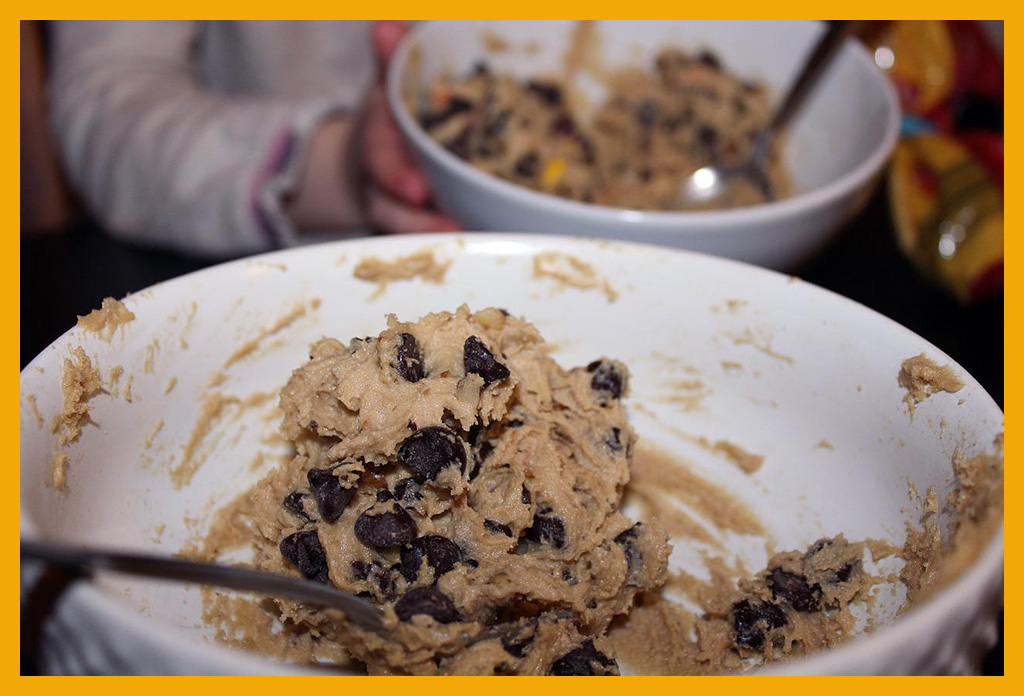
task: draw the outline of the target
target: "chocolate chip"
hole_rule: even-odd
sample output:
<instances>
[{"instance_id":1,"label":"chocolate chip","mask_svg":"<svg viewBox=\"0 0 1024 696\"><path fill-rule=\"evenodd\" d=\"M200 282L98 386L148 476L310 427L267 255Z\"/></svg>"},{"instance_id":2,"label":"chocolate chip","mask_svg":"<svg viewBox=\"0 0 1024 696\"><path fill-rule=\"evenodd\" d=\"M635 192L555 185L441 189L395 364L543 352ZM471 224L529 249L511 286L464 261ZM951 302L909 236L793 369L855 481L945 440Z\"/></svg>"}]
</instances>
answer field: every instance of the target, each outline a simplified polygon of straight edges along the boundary
<instances>
[{"instance_id":1,"label":"chocolate chip","mask_svg":"<svg viewBox=\"0 0 1024 696\"><path fill-rule=\"evenodd\" d=\"M544 508L536 513L531 527L525 531L525 536L532 541L553 546L559 549L565 545L565 528L563 520L552 512L551 508Z\"/></svg>"},{"instance_id":2,"label":"chocolate chip","mask_svg":"<svg viewBox=\"0 0 1024 696\"><path fill-rule=\"evenodd\" d=\"M548 105L556 106L562 104L562 93L560 88L556 85L549 83L531 80L526 83L526 88L531 92L535 94Z\"/></svg>"},{"instance_id":3,"label":"chocolate chip","mask_svg":"<svg viewBox=\"0 0 1024 696\"><path fill-rule=\"evenodd\" d=\"M412 478L404 478L395 485L394 492L394 497L400 501L404 507L412 507L414 504L422 499L421 486Z\"/></svg>"},{"instance_id":4,"label":"chocolate chip","mask_svg":"<svg viewBox=\"0 0 1024 696\"><path fill-rule=\"evenodd\" d=\"M754 650L762 650L765 644L765 631L781 627L789 623L782 609L768 602L760 603L754 603L749 600L742 600L733 605L732 611L736 645Z\"/></svg>"},{"instance_id":5,"label":"chocolate chip","mask_svg":"<svg viewBox=\"0 0 1024 696\"><path fill-rule=\"evenodd\" d=\"M524 484L522 487L521 496L521 503L528 505L532 502L532 497L529 491Z\"/></svg>"},{"instance_id":6,"label":"chocolate chip","mask_svg":"<svg viewBox=\"0 0 1024 696\"><path fill-rule=\"evenodd\" d=\"M478 76L484 76L490 74L490 70L486 62L482 61L478 61L474 64L472 74Z\"/></svg>"},{"instance_id":7,"label":"chocolate chip","mask_svg":"<svg viewBox=\"0 0 1024 696\"><path fill-rule=\"evenodd\" d=\"M697 137L700 144L708 148L713 148L718 141L719 136L717 130L713 127L707 124L702 124L697 131Z\"/></svg>"},{"instance_id":8,"label":"chocolate chip","mask_svg":"<svg viewBox=\"0 0 1024 696\"><path fill-rule=\"evenodd\" d=\"M310 517L306 512L303 503L304 494L299 491L293 491L286 496L283 501L283 506L297 516L306 521L312 521Z\"/></svg>"},{"instance_id":9,"label":"chocolate chip","mask_svg":"<svg viewBox=\"0 0 1024 696\"><path fill-rule=\"evenodd\" d=\"M482 377L486 385L503 380L509 377L510 373L506 366L497 361L493 353L475 336L471 336L465 340L464 349L464 366L467 374L473 373Z\"/></svg>"},{"instance_id":10,"label":"chocolate chip","mask_svg":"<svg viewBox=\"0 0 1024 696\"><path fill-rule=\"evenodd\" d=\"M479 450L479 457L481 462L486 460L488 457L495 449L493 443L489 441L482 444Z\"/></svg>"},{"instance_id":11,"label":"chocolate chip","mask_svg":"<svg viewBox=\"0 0 1024 696\"><path fill-rule=\"evenodd\" d=\"M656 103L650 100L644 100L637 106L636 113L636 118L640 125L645 128L650 128L654 126L657 120L659 111Z\"/></svg>"},{"instance_id":12,"label":"chocolate chip","mask_svg":"<svg viewBox=\"0 0 1024 696\"><path fill-rule=\"evenodd\" d=\"M431 112L421 115L420 122L423 128L428 131L445 122L453 116L471 109L472 105L468 100L458 97L452 97L444 108L437 111Z\"/></svg>"},{"instance_id":13,"label":"chocolate chip","mask_svg":"<svg viewBox=\"0 0 1024 696\"><path fill-rule=\"evenodd\" d=\"M587 639L579 647L572 650L553 662L549 671L549 675L564 676L612 675L617 673L617 665L614 659L602 653L595 648L592 640Z\"/></svg>"},{"instance_id":14,"label":"chocolate chip","mask_svg":"<svg viewBox=\"0 0 1024 696\"><path fill-rule=\"evenodd\" d=\"M624 390L625 382L623 374L612 363L601 360L590 362L586 369L592 374L591 385L592 390L609 394L614 399L620 398Z\"/></svg>"},{"instance_id":15,"label":"chocolate chip","mask_svg":"<svg viewBox=\"0 0 1024 696\"><path fill-rule=\"evenodd\" d=\"M351 563L355 579L369 582L378 590L380 598L387 602L393 600L395 595L395 582L392 572L377 561L369 563L360 560L356 560Z\"/></svg>"},{"instance_id":16,"label":"chocolate chip","mask_svg":"<svg viewBox=\"0 0 1024 696\"><path fill-rule=\"evenodd\" d=\"M357 538L365 544L377 548L397 547L409 543L416 537L417 529L415 522L402 506L396 505L393 510L371 514L372 509L362 513L357 519L354 526L354 531Z\"/></svg>"},{"instance_id":17,"label":"chocolate chip","mask_svg":"<svg viewBox=\"0 0 1024 696\"><path fill-rule=\"evenodd\" d=\"M614 452L618 452L622 450L621 431L619 427L613 427L605 437L604 442L609 449Z\"/></svg>"},{"instance_id":18,"label":"chocolate chip","mask_svg":"<svg viewBox=\"0 0 1024 696\"><path fill-rule=\"evenodd\" d=\"M706 66L714 70L719 70L721 66L719 59L715 54L705 49L696 56L696 60Z\"/></svg>"},{"instance_id":19,"label":"chocolate chip","mask_svg":"<svg viewBox=\"0 0 1024 696\"><path fill-rule=\"evenodd\" d=\"M467 159L470 155L470 142L472 134L472 127L467 126L455 137L444 143L444 147L461 159Z\"/></svg>"},{"instance_id":20,"label":"chocolate chip","mask_svg":"<svg viewBox=\"0 0 1024 696\"><path fill-rule=\"evenodd\" d=\"M523 657L527 649L532 643L535 636L531 632L522 637L521 632L508 635L502 635L500 641L504 650L514 657L519 658Z\"/></svg>"},{"instance_id":21,"label":"chocolate chip","mask_svg":"<svg viewBox=\"0 0 1024 696\"><path fill-rule=\"evenodd\" d=\"M490 519L484 519L484 527L491 532L503 534L509 537L513 536L512 530L509 526Z\"/></svg>"},{"instance_id":22,"label":"chocolate chip","mask_svg":"<svg viewBox=\"0 0 1024 696\"><path fill-rule=\"evenodd\" d=\"M440 623L447 624L459 620L459 613L451 599L435 587L431 586L424 586L411 589L396 602L394 609L400 621L407 622L415 615L420 614L430 616Z\"/></svg>"},{"instance_id":23,"label":"chocolate chip","mask_svg":"<svg viewBox=\"0 0 1024 696\"><path fill-rule=\"evenodd\" d=\"M555 134L568 137L576 134L577 130L575 122L571 116L563 112L556 117L552 124L552 130Z\"/></svg>"},{"instance_id":24,"label":"chocolate chip","mask_svg":"<svg viewBox=\"0 0 1024 696\"><path fill-rule=\"evenodd\" d=\"M636 542L638 535L638 530L642 525L638 523L631 528L619 534L614 540L616 544L622 546L627 565L627 583L633 585L638 585L641 579L640 575L643 567L643 554L637 547Z\"/></svg>"},{"instance_id":25,"label":"chocolate chip","mask_svg":"<svg viewBox=\"0 0 1024 696\"><path fill-rule=\"evenodd\" d=\"M789 572L781 568L770 569L767 579L767 584L772 592L773 599L781 598L786 601L796 610L800 612L819 611L822 592L820 585L816 584L810 586L804 576Z\"/></svg>"},{"instance_id":26,"label":"chocolate chip","mask_svg":"<svg viewBox=\"0 0 1024 696\"><path fill-rule=\"evenodd\" d=\"M506 127L511 115L511 110L506 109L487 122L484 127L484 136L487 138L497 138L502 134Z\"/></svg>"},{"instance_id":27,"label":"chocolate chip","mask_svg":"<svg viewBox=\"0 0 1024 696\"><path fill-rule=\"evenodd\" d=\"M415 337L408 333L402 333L400 342L397 349L397 359L395 368L399 375L408 381L414 383L424 378L425 374L423 362L419 344Z\"/></svg>"},{"instance_id":28,"label":"chocolate chip","mask_svg":"<svg viewBox=\"0 0 1024 696\"><path fill-rule=\"evenodd\" d=\"M326 582L328 569L326 555L318 537L316 530L308 530L294 533L282 539L279 545L279 549L283 557L298 568L305 577Z\"/></svg>"},{"instance_id":29,"label":"chocolate chip","mask_svg":"<svg viewBox=\"0 0 1024 696\"><path fill-rule=\"evenodd\" d=\"M333 469L322 469L312 468L307 473L307 479L314 495L320 515L326 522L333 522L337 520L356 493L356 486L347 487L343 486L341 479L332 473Z\"/></svg>"},{"instance_id":30,"label":"chocolate chip","mask_svg":"<svg viewBox=\"0 0 1024 696\"><path fill-rule=\"evenodd\" d=\"M849 580L856 566L856 562L846 562L836 572L837 581L841 582L845 582Z\"/></svg>"},{"instance_id":31,"label":"chocolate chip","mask_svg":"<svg viewBox=\"0 0 1024 696\"><path fill-rule=\"evenodd\" d=\"M435 479L445 467L463 467L466 462L466 453L464 444L455 432L443 426L430 426L418 430L408 437L399 447L397 453L399 461L411 470L415 479L420 483Z\"/></svg>"},{"instance_id":32,"label":"chocolate chip","mask_svg":"<svg viewBox=\"0 0 1024 696\"><path fill-rule=\"evenodd\" d=\"M584 162L589 165L595 163L596 159L596 151L592 140L583 135L578 135L577 140L580 146Z\"/></svg>"},{"instance_id":33,"label":"chocolate chip","mask_svg":"<svg viewBox=\"0 0 1024 696\"><path fill-rule=\"evenodd\" d=\"M410 544L402 549L400 556L401 560L400 571L408 582L415 582L424 556L428 565L433 569L435 580L454 568L455 564L461 560L461 550L454 542L442 536L436 535L427 535L413 540Z\"/></svg>"}]
</instances>

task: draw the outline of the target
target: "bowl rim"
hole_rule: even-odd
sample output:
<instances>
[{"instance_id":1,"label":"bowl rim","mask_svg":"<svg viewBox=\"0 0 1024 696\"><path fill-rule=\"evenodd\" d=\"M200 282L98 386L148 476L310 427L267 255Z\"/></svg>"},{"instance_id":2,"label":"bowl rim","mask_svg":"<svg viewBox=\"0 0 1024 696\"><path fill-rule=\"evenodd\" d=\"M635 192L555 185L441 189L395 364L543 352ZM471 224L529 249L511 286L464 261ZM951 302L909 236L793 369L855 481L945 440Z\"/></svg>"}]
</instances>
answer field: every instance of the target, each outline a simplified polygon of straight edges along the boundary
<instances>
[{"instance_id":1,"label":"bowl rim","mask_svg":"<svg viewBox=\"0 0 1024 696\"><path fill-rule=\"evenodd\" d=\"M576 217L584 221L636 224L651 223L654 231L695 235L700 227L733 227L794 217L846 197L862 187L882 168L894 149L900 132L900 110L895 89L887 77L875 64L867 49L858 41L849 39L841 52L862 68L882 93L887 108L885 128L880 143L854 167L830 183L769 203L715 211L652 211L614 207L580 202L537 191L505 180L480 170L449 152L430 137L408 110L402 95L402 79L412 51L438 27L464 22L460 20L431 20L417 25L402 42L388 67L385 86L391 111L407 139L424 155L461 179L468 180L496 195L512 199L522 206L541 208L549 213ZM790 23L821 26L819 21L791 19ZM501 20L488 21L488 26L500 24Z\"/></svg>"},{"instance_id":2,"label":"bowl rim","mask_svg":"<svg viewBox=\"0 0 1024 696\"><path fill-rule=\"evenodd\" d=\"M891 653L918 635L930 635L961 607L968 605L998 576L1002 586L1005 517L968 569L905 614L871 633L860 635L833 648L801 657L756 668L750 674L847 674L857 672L856 667L873 655ZM464 232L361 238L280 250L225 262L158 283L143 289L147 292L169 284L183 283L236 266L245 267L254 262L282 262L292 255L333 248L401 246L405 250L409 236L437 243L455 242L455 248L470 249L473 242L508 242L534 247L592 246L598 250L635 249L694 258L701 263L740 267L744 273L791 282L792 276L748 263L704 253L646 243L602 240L576 236L489 232ZM120 628L125 628L167 650L173 650L211 672L266 673L268 665L277 672L309 674L318 672L309 666L273 660L214 642L197 641L180 632L162 630L163 626L127 604L113 592L93 582L84 582L77 587L82 608L111 619ZM863 304L828 289L797 279L804 291L820 296L822 301L842 303L870 316L872 321L907 336L929 348L929 354L957 369L967 385L973 384L988 400L988 405L1002 415L1003 411L973 376L940 348L896 321ZM19 503L21 536L40 537L38 526ZM73 327L33 358L20 373L22 378L52 346L64 340Z\"/></svg>"}]
</instances>

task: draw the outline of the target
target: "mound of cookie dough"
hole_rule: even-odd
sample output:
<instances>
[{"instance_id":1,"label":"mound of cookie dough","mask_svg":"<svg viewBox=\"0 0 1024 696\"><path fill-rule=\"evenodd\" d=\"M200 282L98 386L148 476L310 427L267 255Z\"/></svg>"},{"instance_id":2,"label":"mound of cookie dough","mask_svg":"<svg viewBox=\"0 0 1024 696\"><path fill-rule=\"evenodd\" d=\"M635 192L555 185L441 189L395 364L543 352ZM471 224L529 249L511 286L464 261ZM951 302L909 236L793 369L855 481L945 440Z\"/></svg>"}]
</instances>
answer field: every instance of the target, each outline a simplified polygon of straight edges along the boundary
<instances>
[{"instance_id":1,"label":"mound of cookie dough","mask_svg":"<svg viewBox=\"0 0 1024 696\"><path fill-rule=\"evenodd\" d=\"M592 118L586 119L571 93L553 79L522 80L493 73L482 63L471 74L457 81L444 76L433 83L418 117L429 134L452 153L488 173L531 188L570 199L614 207L661 210L681 209L687 203L679 197L680 183L697 169L712 164L737 166L750 155L756 135L768 125L771 115L767 94L760 85L741 80L724 69L716 56L706 51L693 56L676 49L659 52L652 71L628 70L608 80L609 97ZM757 187L739 178L726 194L712 204L719 209L763 203L765 196ZM767 167L775 197L785 196L789 186L776 151Z\"/></svg>"},{"instance_id":2,"label":"mound of cookie dough","mask_svg":"<svg viewBox=\"0 0 1024 696\"><path fill-rule=\"evenodd\" d=\"M666 534L654 524L635 523L619 511L635 437L619 401L628 393L628 370L618 361L603 359L566 371L548 356L544 341L533 326L496 308L473 313L463 306L454 313L435 313L409 324L391 316L381 335L344 343L326 338L312 346L309 361L295 371L281 395L284 434L295 444L296 457L258 484L252 497L258 532L257 565L267 571L301 576L365 596L383 609L391 632L386 638L352 628L334 613L280 599L279 611L286 624L300 625L322 640L338 641L373 673L424 674L615 674L619 670L605 632L614 617L628 611L636 594L664 584L669 550Z\"/></svg>"}]
</instances>

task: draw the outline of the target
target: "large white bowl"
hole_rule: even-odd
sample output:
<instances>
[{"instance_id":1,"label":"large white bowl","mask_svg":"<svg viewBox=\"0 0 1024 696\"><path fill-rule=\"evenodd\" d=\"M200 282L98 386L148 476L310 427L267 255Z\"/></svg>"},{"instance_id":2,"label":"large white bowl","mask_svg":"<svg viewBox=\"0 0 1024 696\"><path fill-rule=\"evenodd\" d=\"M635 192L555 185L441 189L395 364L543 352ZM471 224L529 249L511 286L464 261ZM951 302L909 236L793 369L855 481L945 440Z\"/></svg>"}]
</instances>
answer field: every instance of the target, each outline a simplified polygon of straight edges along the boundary
<instances>
[{"instance_id":1,"label":"large white bowl","mask_svg":"<svg viewBox=\"0 0 1024 696\"><path fill-rule=\"evenodd\" d=\"M229 408L198 451L209 456L189 485L177 490L169 474L200 417L202 399L213 391L240 397L278 390L307 356L308 344L325 335L347 338L379 333L389 311L408 319L468 303L474 308L500 306L535 323L567 367L607 354L627 361L634 376L627 408L641 439L688 461L699 475L730 490L762 519L777 549L804 547L825 534L903 542L905 521L918 515L907 495L907 481L944 493L952 483L951 457L958 446L968 455L987 449L1004 425L1002 412L978 384L954 364L966 385L960 393L929 397L910 420L896 379L902 359L924 352L939 363L952 363L948 356L907 330L856 303L784 275L712 257L640 245L544 236L476 234L372 239L291 250L226 264L158 285L124 299L136 318L108 342L75 327L40 354L21 374L21 533L77 544L174 552L208 526L213 511L257 480L287 449L264 438L276 430L271 401L237 415ZM94 583L79 583L62 601L46 634L45 669L56 671L199 673L302 672L218 646L203 622L198 588L102 576ZM774 670L807 673L924 673L965 670L994 637L993 613L1001 601L1003 545L1002 529L960 580L892 624L833 651L777 666ZM61 361L80 344L104 372L118 364L133 376L133 401L102 393L91 400L93 421L71 448L67 493L46 487L56 438L34 418L31 395L45 419L59 410ZM427 246L451 265L441 285L416 280L391 283L378 298L376 286L354 279L353 268L364 257L396 258ZM601 289L579 290L533 274L535 255L549 251L567 254L592 265L619 294L613 302ZM751 476L693 441L694 436L729 440L766 458L762 469ZM225 369L226 380L212 388L209 381L237 351L300 305L308 310ZM728 538L728 549L752 569L766 562L763 539ZM671 384L699 378L707 392L693 410L682 409ZM703 573L693 542L681 542L672 558L672 565ZM883 622L896 608L880 601ZM724 369L722 360L742 364L742 369ZM835 449L815 447L823 439Z\"/></svg>"},{"instance_id":2,"label":"large white bowl","mask_svg":"<svg viewBox=\"0 0 1024 696\"><path fill-rule=\"evenodd\" d=\"M466 228L489 231L514 230L552 234L572 234L644 242L711 253L782 270L795 268L863 207L898 137L899 112L894 90L862 45L852 42L846 45L789 130L784 155L796 191L791 197L765 205L714 212L646 212L585 204L534 191L482 172L453 155L430 138L407 108L408 101L440 74L465 75L479 59L486 58L495 70L523 77L560 71L574 23L563 21L437 21L418 26L400 48L388 71L388 97L398 122L428 178L441 207L455 216ZM733 73L763 81L777 93L788 85L821 32L820 23L804 21L600 21L597 29L603 58L610 65L649 65L657 51L667 46L713 49ZM595 104L602 98L603 87L595 81L579 80L579 86ZM513 48L496 53L486 51L487 36L502 36Z\"/></svg>"}]
</instances>

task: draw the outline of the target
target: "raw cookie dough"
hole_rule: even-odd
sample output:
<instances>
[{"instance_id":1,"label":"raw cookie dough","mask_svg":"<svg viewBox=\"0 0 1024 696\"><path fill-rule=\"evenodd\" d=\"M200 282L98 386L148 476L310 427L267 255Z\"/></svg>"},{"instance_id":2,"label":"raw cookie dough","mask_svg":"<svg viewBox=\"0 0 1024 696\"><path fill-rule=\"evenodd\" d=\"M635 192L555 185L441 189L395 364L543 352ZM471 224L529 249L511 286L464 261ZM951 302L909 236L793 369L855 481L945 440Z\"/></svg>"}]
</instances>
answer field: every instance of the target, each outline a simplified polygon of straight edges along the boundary
<instances>
[{"instance_id":1,"label":"raw cookie dough","mask_svg":"<svg viewBox=\"0 0 1024 696\"><path fill-rule=\"evenodd\" d=\"M913 415L917 405L935 393L942 392L956 393L962 389L964 385L963 381L957 376L949 366L940 366L923 353L902 361L897 383L907 391L903 401L907 403L910 414Z\"/></svg>"},{"instance_id":2,"label":"raw cookie dough","mask_svg":"<svg viewBox=\"0 0 1024 696\"><path fill-rule=\"evenodd\" d=\"M339 642L374 673L553 674L614 674L619 670L604 632L613 618L629 610L635 594L664 584L669 550L666 534L655 524L635 523L619 511L636 438L619 401L628 391L628 371L623 364L606 358L566 372L547 356L545 343L533 326L496 308L473 313L463 306L454 313L431 314L412 324L389 316L387 329L377 337L354 339L347 345L328 337L311 347L309 363L296 370L282 393L283 429L298 455L258 484L250 500L257 528L257 566L270 572L299 575L363 595L382 607L393 633L388 640L352 628L332 613L282 600L277 603L285 624L299 624L324 639Z\"/></svg>"},{"instance_id":3,"label":"raw cookie dough","mask_svg":"<svg viewBox=\"0 0 1024 696\"><path fill-rule=\"evenodd\" d=\"M433 83L418 119L431 136L454 154L486 172L533 189L584 202L616 207L659 210L681 209L679 186L696 169L710 164L737 165L749 156L755 135L766 126L772 113L763 87L739 79L723 69L718 59L708 51L692 56L675 49L659 52L653 71L627 70L609 80L609 97L592 118L584 119L572 96L557 81L537 79L521 81L510 76L493 74L483 63L470 75L457 81L444 76ZM714 207L722 208L752 205L765 201L761 190L741 179ZM784 196L789 187L776 150L771 155L768 173L776 198Z\"/></svg>"},{"instance_id":4,"label":"raw cookie dough","mask_svg":"<svg viewBox=\"0 0 1024 696\"><path fill-rule=\"evenodd\" d=\"M117 330L135 319L135 315L121 302L111 297L107 297L102 300L101 308L94 310L87 315L78 317L77 326L97 334L105 341L109 343Z\"/></svg>"},{"instance_id":5,"label":"raw cookie dough","mask_svg":"<svg viewBox=\"0 0 1024 696\"><path fill-rule=\"evenodd\" d=\"M877 580L865 572L862 565L867 543L850 543L841 535L820 539L804 552L792 551L773 555L764 571L737 584L726 578L717 578L703 586L697 596L703 612L696 614L659 596L648 596L625 618L618 621L611 635L613 644L632 667L646 674L712 674L732 671L786 657L796 656L833 646L851 636L855 622L849 605L864 598Z\"/></svg>"}]
</instances>

